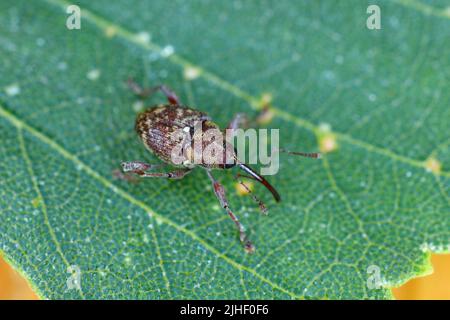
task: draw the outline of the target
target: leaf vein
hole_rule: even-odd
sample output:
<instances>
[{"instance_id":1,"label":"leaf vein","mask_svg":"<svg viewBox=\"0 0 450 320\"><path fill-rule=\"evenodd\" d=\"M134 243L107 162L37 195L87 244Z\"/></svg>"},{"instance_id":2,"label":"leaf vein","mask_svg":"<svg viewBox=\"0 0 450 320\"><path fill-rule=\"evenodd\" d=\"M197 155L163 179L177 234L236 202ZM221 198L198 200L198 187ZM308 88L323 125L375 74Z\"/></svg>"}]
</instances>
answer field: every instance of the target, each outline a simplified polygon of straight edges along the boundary
<instances>
[{"instance_id":1,"label":"leaf vein","mask_svg":"<svg viewBox=\"0 0 450 320\"><path fill-rule=\"evenodd\" d=\"M169 297L171 297L170 283L165 270L164 266L161 252L160 248L159 243L155 229L156 228L151 228L151 230L153 241L155 245L155 249L159 262L159 267L161 270L162 276L164 280L167 292L168 292Z\"/></svg>"}]
</instances>

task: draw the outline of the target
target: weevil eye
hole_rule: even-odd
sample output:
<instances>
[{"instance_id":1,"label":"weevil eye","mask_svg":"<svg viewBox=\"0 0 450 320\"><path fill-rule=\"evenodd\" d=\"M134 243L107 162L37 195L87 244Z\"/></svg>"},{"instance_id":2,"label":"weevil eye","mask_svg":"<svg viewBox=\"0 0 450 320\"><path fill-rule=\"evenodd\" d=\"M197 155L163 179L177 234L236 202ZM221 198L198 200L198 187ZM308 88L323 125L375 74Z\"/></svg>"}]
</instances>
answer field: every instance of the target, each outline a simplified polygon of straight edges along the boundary
<instances>
[{"instance_id":1,"label":"weevil eye","mask_svg":"<svg viewBox=\"0 0 450 320\"><path fill-rule=\"evenodd\" d=\"M232 163L230 164L224 164L224 169L228 169L232 168L236 166L236 163Z\"/></svg>"}]
</instances>

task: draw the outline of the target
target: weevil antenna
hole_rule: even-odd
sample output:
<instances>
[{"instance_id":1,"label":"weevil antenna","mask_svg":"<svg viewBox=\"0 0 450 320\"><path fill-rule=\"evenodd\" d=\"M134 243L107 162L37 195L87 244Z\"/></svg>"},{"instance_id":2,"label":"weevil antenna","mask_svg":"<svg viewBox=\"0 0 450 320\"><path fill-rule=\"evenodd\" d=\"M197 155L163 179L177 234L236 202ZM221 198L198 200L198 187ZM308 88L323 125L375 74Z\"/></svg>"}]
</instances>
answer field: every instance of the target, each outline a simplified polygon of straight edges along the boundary
<instances>
[{"instance_id":1,"label":"weevil antenna","mask_svg":"<svg viewBox=\"0 0 450 320\"><path fill-rule=\"evenodd\" d=\"M299 152L291 151L284 149L279 149L279 152L287 153L292 155L296 155L309 158L319 159L322 157L321 153L313 153Z\"/></svg>"},{"instance_id":2,"label":"weevil antenna","mask_svg":"<svg viewBox=\"0 0 450 320\"><path fill-rule=\"evenodd\" d=\"M281 198L279 194L273 186L264 178L257 173L247 165L246 165L242 163L237 163L237 164L241 169L247 173L253 178L265 186L272 194L274 198L277 202L281 202Z\"/></svg>"}]
</instances>

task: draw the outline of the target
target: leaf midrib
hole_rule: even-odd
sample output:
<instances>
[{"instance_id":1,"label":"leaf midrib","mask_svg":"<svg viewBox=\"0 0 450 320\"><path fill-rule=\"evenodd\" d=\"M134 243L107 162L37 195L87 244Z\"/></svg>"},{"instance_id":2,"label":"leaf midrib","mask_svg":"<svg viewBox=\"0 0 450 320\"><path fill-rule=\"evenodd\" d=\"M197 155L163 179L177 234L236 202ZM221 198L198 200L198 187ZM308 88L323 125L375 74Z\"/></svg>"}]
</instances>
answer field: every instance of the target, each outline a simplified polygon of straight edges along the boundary
<instances>
[{"instance_id":1,"label":"leaf midrib","mask_svg":"<svg viewBox=\"0 0 450 320\"><path fill-rule=\"evenodd\" d=\"M191 62L176 54L173 54L166 58L169 61L184 68L189 67L194 67L200 71L199 76L204 78L214 84L219 88L247 102L251 109L256 110L261 110L261 105L260 100L236 86L198 65ZM104 35L108 31L114 31L114 36L119 36L128 41L144 49L161 54L163 48L157 44L151 41L143 41L134 33L86 9L82 9L82 17L98 28L104 31ZM363 149L369 152L378 154L406 164L426 170L426 161L422 161L410 158L396 153L389 149L377 146L363 140L357 139L345 133L334 131L332 132L339 140ZM292 123L313 133L318 137L321 133L321 128L308 120L298 117L275 106L269 106L275 115L284 120ZM450 17L442 13L438 14L440 11L430 6L422 4L418 6L418 2L414 0L391 0L395 3L418 11L424 14L433 14L441 17L450 18ZM70 3L65 0L43 0L48 4L55 5L64 10ZM441 171L432 173L436 176L441 176L450 178L450 171Z\"/></svg>"},{"instance_id":2,"label":"leaf midrib","mask_svg":"<svg viewBox=\"0 0 450 320\"><path fill-rule=\"evenodd\" d=\"M222 259L230 265L240 271L246 271L272 287L286 294L294 299L302 299L303 297L280 286L257 272L252 268L241 264L222 253L217 249L208 243L194 232L183 227L172 220L156 212L150 207L127 192L117 186L80 160L79 158L52 139L46 135L19 118L8 110L0 103L0 116L8 121L18 129L21 130L23 129L50 147L58 153L64 158L72 162L78 168L83 171L109 189L129 202L143 209L149 216L157 219L161 222L190 237L194 240L198 242L217 257Z\"/></svg>"}]
</instances>

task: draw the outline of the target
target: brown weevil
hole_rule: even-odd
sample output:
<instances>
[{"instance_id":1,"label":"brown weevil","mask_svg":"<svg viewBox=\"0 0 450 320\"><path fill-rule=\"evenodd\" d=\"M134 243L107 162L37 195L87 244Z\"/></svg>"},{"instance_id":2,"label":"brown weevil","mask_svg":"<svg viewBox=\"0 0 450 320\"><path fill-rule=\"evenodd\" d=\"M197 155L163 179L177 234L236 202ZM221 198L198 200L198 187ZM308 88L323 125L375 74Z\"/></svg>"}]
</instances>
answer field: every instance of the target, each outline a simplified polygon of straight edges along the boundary
<instances>
[{"instance_id":1,"label":"brown weevil","mask_svg":"<svg viewBox=\"0 0 450 320\"><path fill-rule=\"evenodd\" d=\"M200 161L194 161L197 154L197 147L193 145L197 134L204 135L208 132L221 131L218 125L205 113L181 104L176 94L164 85L144 89L130 79L127 83L133 91L142 98L146 98L157 91L161 91L167 98L169 103L153 106L138 114L135 124L135 129L146 148L167 164L177 168L169 172L150 172L156 166L140 161L122 162L122 170L126 173L134 173L141 177L150 177L174 179L181 179L193 169L198 166L204 168L212 184L214 192L221 205L235 223L246 252L251 253L256 249L247 236L243 226L230 208L225 195L225 188L212 175L212 169L229 169L237 166L246 173L245 177L253 179L265 186L271 193L278 203L281 199L279 193L267 180L246 164L240 162L233 147L223 138L201 139L200 152L211 147L215 150L213 159L203 154L199 157ZM241 128L247 121L243 114L238 114L227 127L227 131L232 131ZM243 181L238 179L239 182L259 205L262 212L266 213L265 205L257 197L252 194ZM285 151L285 152L312 158L320 158L320 153L306 153ZM184 156L180 159L174 160L174 152L176 148ZM186 135L190 139L185 139Z\"/></svg>"}]
</instances>

